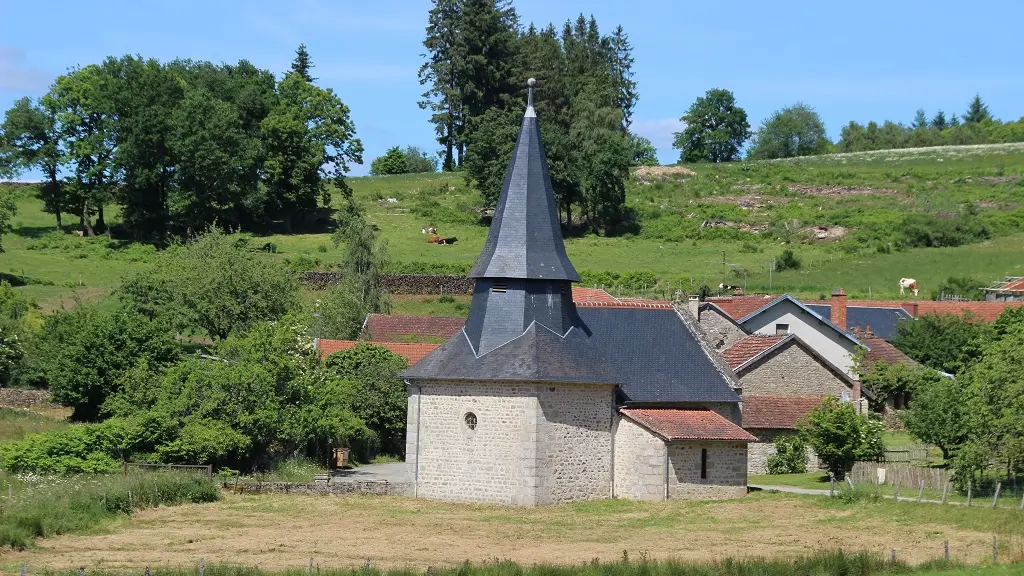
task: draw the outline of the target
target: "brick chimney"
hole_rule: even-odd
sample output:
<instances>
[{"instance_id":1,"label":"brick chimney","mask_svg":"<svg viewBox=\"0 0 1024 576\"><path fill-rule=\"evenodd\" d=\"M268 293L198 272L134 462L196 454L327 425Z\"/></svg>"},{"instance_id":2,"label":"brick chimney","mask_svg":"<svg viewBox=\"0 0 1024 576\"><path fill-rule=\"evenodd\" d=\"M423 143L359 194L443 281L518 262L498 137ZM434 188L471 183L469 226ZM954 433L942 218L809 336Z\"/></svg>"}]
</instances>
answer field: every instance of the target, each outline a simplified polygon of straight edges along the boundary
<instances>
[{"instance_id":1,"label":"brick chimney","mask_svg":"<svg viewBox=\"0 0 1024 576\"><path fill-rule=\"evenodd\" d=\"M843 289L839 288L832 292L830 302L831 314L830 321L844 331L847 331L847 295Z\"/></svg>"}]
</instances>

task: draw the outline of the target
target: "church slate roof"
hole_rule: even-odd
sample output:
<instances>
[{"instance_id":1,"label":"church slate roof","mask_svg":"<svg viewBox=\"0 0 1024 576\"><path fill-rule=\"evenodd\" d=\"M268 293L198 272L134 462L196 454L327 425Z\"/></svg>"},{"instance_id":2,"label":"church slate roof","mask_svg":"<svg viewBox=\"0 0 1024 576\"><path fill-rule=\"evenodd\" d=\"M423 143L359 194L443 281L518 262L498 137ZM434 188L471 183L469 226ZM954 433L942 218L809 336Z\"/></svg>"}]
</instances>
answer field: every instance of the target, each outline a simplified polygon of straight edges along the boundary
<instances>
[{"instance_id":1,"label":"church slate roof","mask_svg":"<svg viewBox=\"0 0 1024 576\"><path fill-rule=\"evenodd\" d=\"M411 379L536 381L551 381L589 383L613 383L619 385L619 402L625 404L719 402L739 402L729 377L720 370L700 342L699 337L688 328L674 309L585 307L577 309L582 324L572 328L564 338L534 323L524 335L478 357L464 334L460 333L404 373L403 377Z\"/></svg>"},{"instance_id":2,"label":"church slate roof","mask_svg":"<svg viewBox=\"0 0 1024 576\"><path fill-rule=\"evenodd\" d=\"M508 166L495 212L483 250L469 273L470 278L511 278L580 281L579 276L566 254L549 171L537 119L531 102L526 111L512 156L512 160Z\"/></svg>"}]
</instances>

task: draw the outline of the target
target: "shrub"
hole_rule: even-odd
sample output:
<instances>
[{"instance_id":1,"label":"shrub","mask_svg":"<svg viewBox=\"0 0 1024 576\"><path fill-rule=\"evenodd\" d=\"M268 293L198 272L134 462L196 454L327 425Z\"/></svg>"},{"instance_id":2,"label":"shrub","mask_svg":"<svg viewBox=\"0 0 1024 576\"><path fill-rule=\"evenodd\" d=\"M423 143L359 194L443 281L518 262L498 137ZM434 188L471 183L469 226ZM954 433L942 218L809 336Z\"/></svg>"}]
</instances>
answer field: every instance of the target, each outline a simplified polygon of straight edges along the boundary
<instances>
[{"instance_id":1,"label":"shrub","mask_svg":"<svg viewBox=\"0 0 1024 576\"><path fill-rule=\"evenodd\" d=\"M807 471L806 462L806 443L797 435L787 435L777 438L774 444L776 452L768 458L766 465L769 474L784 474L803 473Z\"/></svg>"},{"instance_id":2,"label":"shrub","mask_svg":"<svg viewBox=\"0 0 1024 576\"><path fill-rule=\"evenodd\" d=\"M775 267L776 271L793 270L798 270L802 267L802 263L795 255L792 249L785 249L782 253L775 261Z\"/></svg>"},{"instance_id":3,"label":"shrub","mask_svg":"<svg viewBox=\"0 0 1024 576\"><path fill-rule=\"evenodd\" d=\"M808 444L812 447L825 468L841 481L857 459L870 459L878 456L880 452L884 452L884 444L881 437L884 427L880 421L871 421L857 414L852 405L847 402L840 402L836 397L828 397L799 423L798 428Z\"/></svg>"},{"instance_id":4,"label":"shrub","mask_svg":"<svg viewBox=\"0 0 1024 576\"><path fill-rule=\"evenodd\" d=\"M646 288L649 289L654 287L657 283L658 279L654 272L647 270L630 270L621 274L618 284L628 290L638 290Z\"/></svg>"}]
</instances>

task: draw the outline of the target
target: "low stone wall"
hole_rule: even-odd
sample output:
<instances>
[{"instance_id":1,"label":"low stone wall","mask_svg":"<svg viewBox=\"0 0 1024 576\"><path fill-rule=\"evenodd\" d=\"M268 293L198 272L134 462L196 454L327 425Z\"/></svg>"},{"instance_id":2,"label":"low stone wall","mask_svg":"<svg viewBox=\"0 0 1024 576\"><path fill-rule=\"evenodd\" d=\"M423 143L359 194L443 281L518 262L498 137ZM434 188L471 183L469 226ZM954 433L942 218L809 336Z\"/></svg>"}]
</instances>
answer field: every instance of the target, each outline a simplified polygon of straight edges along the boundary
<instances>
[{"instance_id":1,"label":"low stone wall","mask_svg":"<svg viewBox=\"0 0 1024 576\"><path fill-rule=\"evenodd\" d=\"M306 483L272 482L253 483L249 482L236 484L228 483L223 484L223 488L236 493L245 494L276 494L321 495L367 494L378 495L398 495L411 496L414 492L412 483L393 483L385 481L343 481L339 482L318 482Z\"/></svg>"},{"instance_id":2,"label":"low stone wall","mask_svg":"<svg viewBox=\"0 0 1024 576\"><path fill-rule=\"evenodd\" d=\"M384 289L391 294L438 294L471 295L474 289L475 281L463 275L447 274L430 275L426 274L384 274L382 281ZM342 281L342 274L338 272L318 271L309 271L300 273L299 281L316 290L325 289Z\"/></svg>"},{"instance_id":3,"label":"low stone wall","mask_svg":"<svg viewBox=\"0 0 1024 576\"><path fill-rule=\"evenodd\" d=\"M50 396L48 391L42 390L15 388L0 388L0 406L14 408L30 408L36 406L59 406L50 402Z\"/></svg>"}]
</instances>

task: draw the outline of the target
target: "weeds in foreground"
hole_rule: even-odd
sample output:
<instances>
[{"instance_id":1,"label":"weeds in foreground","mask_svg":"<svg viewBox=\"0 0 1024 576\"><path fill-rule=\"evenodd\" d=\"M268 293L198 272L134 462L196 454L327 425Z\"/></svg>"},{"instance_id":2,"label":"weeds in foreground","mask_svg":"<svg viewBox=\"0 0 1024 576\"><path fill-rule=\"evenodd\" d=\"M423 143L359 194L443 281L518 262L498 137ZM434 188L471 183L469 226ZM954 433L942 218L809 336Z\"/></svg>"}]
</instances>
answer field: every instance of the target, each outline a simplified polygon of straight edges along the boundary
<instances>
[{"instance_id":1,"label":"weeds in foreground","mask_svg":"<svg viewBox=\"0 0 1024 576\"><path fill-rule=\"evenodd\" d=\"M0 498L0 546L23 549L31 545L35 538L86 531L111 518L146 508L187 503L212 502L219 498L218 488L204 476L170 472L152 472L126 475L107 475L43 478L35 478L30 482L18 482L18 487Z\"/></svg>"},{"instance_id":2,"label":"weeds in foreground","mask_svg":"<svg viewBox=\"0 0 1024 576\"><path fill-rule=\"evenodd\" d=\"M427 573L433 576L819 576L869 576L887 574L919 574L923 576L942 570L954 574L964 569L963 565L944 562L935 562L914 566L901 562L892 562L877 555L864 552L852 554L837 551L796 558L767 559L763 558L730 559L707 563L684 562L671 560L655 561L643 556L638 560L630 560L625 552L622 560L615 562L600 562L596 560L583 565L554 565L544 564L525 566L504 559L480 564L465 563L455 566L429 569ZM321 570L320 566L274 572L265 571L258 568L238 565L212 565L203 567L203 576L298 576L314 573L320 576L422 576L422 572L409 569L379 570L368 563L359 568ZM154 576L191 576L197 573L194 568L155 568L148 572ZM90 575L105 576L116 572L88 571ZM76 574L74 570L53 573L57 576ZM1004 574L999 570L991 574ZM970 572L978 576L982 573Z\"/></svg>"}]
</instances>

